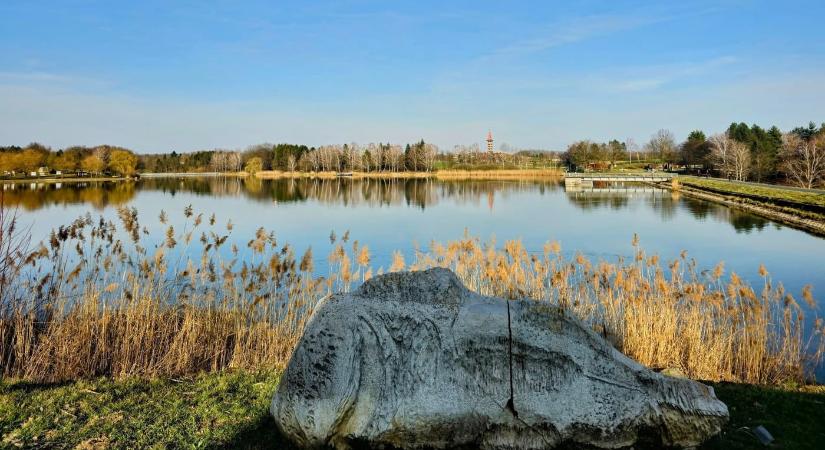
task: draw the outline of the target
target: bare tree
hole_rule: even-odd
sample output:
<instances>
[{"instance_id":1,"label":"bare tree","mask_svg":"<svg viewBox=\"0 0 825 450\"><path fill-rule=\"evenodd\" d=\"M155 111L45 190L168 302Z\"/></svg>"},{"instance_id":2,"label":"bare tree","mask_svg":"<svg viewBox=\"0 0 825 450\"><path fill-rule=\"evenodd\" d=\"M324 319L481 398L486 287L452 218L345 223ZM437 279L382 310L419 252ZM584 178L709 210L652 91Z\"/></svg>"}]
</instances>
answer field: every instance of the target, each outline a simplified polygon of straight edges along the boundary
<instances>
[{"instance_id":1,"label":"bare tree","mask_svg":"<svg viewBox=\"0 0 825 450\"><path fill-rule=\"evenodd\" d=\"M734 141L735 143L732 148L733 150L733 168L734 178L738 181L745 181L747 178L750 170L751 162L751 152L747 145L738 141Z\"/></svg>"},{"instance_id":2,"label":"bare tree","mask_svg":"<svg viewBox=\"0 0 825 450\"><path fill-rule=\"evenodd\" d=\"M383 171L387 168L388 160L388 154L387 156L388 146L382 143L379 143L376 150L375 155L375 159L376 169L379 171Z\"/></svg>"},{"instance_id":3,"label":"bare tree","mask_svg":"<svg viewBox=\"0 0 825 450\"><path fill-rule=\"evenodd\" d=\"M308 171L312 171L316 172L320 169L320 165L319 150L312 150L307 152L302 155L300 160L298 164L303 170Z\"/></svg>"},{"instance_id":4,"label":"bare tree","mask_svg":"<svg viewBox=\"0 0 825 450\"><path fill-rule=\"evenodd\" d=\"M227 167L230 171L237 172L241 170L242 164L242 157L240 152L235 151L227 153Z\"/></svg>"},{"instance_id":5,"label":"bare tree","mask_svg":"<svg viewBox=\"0 0 825 450\"><path fill-rule=\"evenodd\" d=\"M355 171L361 171L363 149L356 143L352 142L349 146L348 162L350 170Z\"/></svg>"},{"instance_id":6,"label":"bare tree","mask_svg":"<svg viewBox=\"0 0 825 450\"><path fill-rule=\"evenodd\" d=\"M93 149L93 155L100 159L105 165L109 164L110 155L112 150L107 146L103 145L97 147Z\"/></svg>"},{"instance_id":7,"label":"bare tree","mask_svg":"<svg viewBox=\"0 0 825 450\"><path fill-rule=\"evenodd\" d=\"M795 133L789 133L783 136L782 159L782 169L788 178L799 187L812 188L825 179L825 134L821 133L808 139L804 139Z\"/></svg>"},{"instance_id":8,"label":"bare tree","mask_svg":"<svg viewBox=\"0 0 825 450\"><path fill-rule=\"evenodd\" d=\"M226 154L221 151L214 151L211 157L210 161L210 165L211 169L215 172L226 172Z\"/></svg>"},{"instance_id":9,"label":"bare tree","mask_svg":"<svg viewBox=\"0 0 825 450\"><path fill-rule=\"evenodd\" d=\"M393 171L400 171L406 167L406 160L403 149L400 145L392 145L390 149L390 153L392 162Z\"/></svg>"},{"instance_id":10,"label":"bare tree","mask_svg":"<svg viewBox=\"0 0 825 450\"><path fill-rule=\"evenodd\" d=\"M633 159L633 154L634 152L638 152L638 147L634 139L632 138L627 138L625 141L625 146L627 150L629 157L630 162L632 163ZM637 154L637 158L638 160L638 156Z\"/></svg>"},{"instance_id":11,"label":"bare tree","mask_svg":"<svg viewBox=\"0 0 825 450\"><path fill-rule=\"evenodd\" d=\"M432 171L434 168L435 159L439 151L438 147L434 144L430 143L425 143L423 151L423 162L426 171Z\"/></svg>"},{"instance_id":12,"label":"bare tree","mask_svg":"<svg viewBox=\"0 0 825 450\"><path fill-rule=\"evenodd\" d=\"M660 129L657 133L653 135L647 145L647 149L654 155L658 157L663 163L672 162L675 156L676 144L673 133L665 129Z\"/></svg>"},{"instance_id":13,"label":"bare tree","mask_svg":"<svg viewBox=\"0 0 825 450\"><path fill-rule=\"evenodd\" d=\"M716 167L728 177L740 181L746 181L751 161L751 156L750 151L747 145L731 138L727 133L722 133L711 137L711 159Z\"/></svg>"}]
</instances>

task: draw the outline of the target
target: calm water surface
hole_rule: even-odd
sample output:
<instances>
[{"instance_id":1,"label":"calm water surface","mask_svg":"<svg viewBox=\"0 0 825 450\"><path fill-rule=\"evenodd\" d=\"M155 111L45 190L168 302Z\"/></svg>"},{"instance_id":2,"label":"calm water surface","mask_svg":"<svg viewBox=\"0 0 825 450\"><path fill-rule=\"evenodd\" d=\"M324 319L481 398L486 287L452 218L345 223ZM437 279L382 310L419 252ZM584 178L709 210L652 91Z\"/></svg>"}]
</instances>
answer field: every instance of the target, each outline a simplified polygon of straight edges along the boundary
<instances>
[{"instance_id":1,"label":"calm water surface","mask_svg":"<svg viewBox=\"0 0 825 450\"><path fill-rule=\"evenodd\" d=\"M136 207L149 230L161 231L156 219L163 208L176 228L183 225L183 209L188 205L207 216L215 212L220 223L231 219L235 226L233 234L239 243L246 243L260 226L275 232L280 243L290 242L298 254L311 245L317 259L325 257L331 249L329 234L334 229L339 236L346 230L371 249L374 267L389 266L393 250L401 250L410 262L416 244L425 247L433 240L445 241L462 237L466 230L484 240L521 238L528 249L539 252L547 240L558 240L567 255L579 251L593 258L614 261L619 256L632 257L631 237L636 232L648 254L658 253L664 259L675 259L683 249L696 259L700 268L710 268L724 260L727 274L733 271L755 284L760 282L757 272L760 262L766 265L774 281L781 281L797 298L804 284L814 284L814 297L825 302L825 239L734 209L661 190L638 186L627 188L603 186L599 189L571 192L555 181L463 181L347 179L317 180L302 179L264 180L217 177L179 177L175 178L145 178L138 182L116 182L3 185L6 202L19 205L23 222L31 225L35 239L46 239L51 229L88 212L115 220L115 207L125 205Z\"/></svg>"}]
</instances>

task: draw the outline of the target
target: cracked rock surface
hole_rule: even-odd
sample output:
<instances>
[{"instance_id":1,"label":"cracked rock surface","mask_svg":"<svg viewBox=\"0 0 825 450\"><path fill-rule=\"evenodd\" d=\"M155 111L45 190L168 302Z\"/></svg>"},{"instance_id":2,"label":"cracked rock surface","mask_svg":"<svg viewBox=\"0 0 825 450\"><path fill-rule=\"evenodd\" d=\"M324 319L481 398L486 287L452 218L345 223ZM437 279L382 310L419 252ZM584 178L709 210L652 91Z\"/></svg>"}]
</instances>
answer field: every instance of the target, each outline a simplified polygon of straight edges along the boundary
<instances>
[{"instance_id":1,"label":"cracked rock surface","mask_svg":"<svg viewBox=\"0 0 825 450\"><path fill-rule=\"evenodd\" d=\"M303 447L466 448L512 449L567 448L633 448L694 447L719 431L728 418L728 408L716 398L712 388L691 380L667 377L652 371L626 357L581 322L552 306L531 300L511 301L471 293L448 269L433 269L421 272L392 273L374 278L352 293L331 296L318 305L290 361L272 403L271 412L282 434Z\"/></svg>"}]
</instances>

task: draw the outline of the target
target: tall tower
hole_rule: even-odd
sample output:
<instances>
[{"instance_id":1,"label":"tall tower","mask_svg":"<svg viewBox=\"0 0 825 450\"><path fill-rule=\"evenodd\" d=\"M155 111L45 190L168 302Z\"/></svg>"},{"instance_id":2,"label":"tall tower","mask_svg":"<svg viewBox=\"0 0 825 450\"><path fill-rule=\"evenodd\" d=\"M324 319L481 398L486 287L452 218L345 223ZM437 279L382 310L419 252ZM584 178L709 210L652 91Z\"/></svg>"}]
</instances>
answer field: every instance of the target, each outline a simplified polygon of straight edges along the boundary
<instances>
[{"instance_id":1,"label":"tall tower","mask_svg":"<svg viewBox=\"0 0 825 450\"><path fill-rule=\"evenodd\" d=\"M491 130L488 130L487 139L486 137L487 147L487 151L491 153L493 152L493 138Z\"/></svg>"}]
</instances>

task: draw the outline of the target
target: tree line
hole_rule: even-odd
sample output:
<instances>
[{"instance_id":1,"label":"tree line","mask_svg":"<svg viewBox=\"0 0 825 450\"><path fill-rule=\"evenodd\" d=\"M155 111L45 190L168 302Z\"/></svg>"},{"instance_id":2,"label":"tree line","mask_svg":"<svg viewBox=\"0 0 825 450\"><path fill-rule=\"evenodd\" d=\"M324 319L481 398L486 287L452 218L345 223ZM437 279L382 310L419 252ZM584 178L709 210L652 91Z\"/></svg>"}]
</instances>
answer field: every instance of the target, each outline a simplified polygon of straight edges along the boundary
<instances>
[{"instance_id":1,"label":"tree line","mask_svg":"<svg viewBox=\"0 0 825 450\"><path fill-rule=\"evenodd\" d=\"M214 150L185 153L156 154L140 155L139 169L146 172L230 172L244 170L252 173L265 170L318 172L323 171L348 172L355 171L371 172L428 171L433 170L438 150L436 145L421 140L403 147L388 143L371 143L365 146L353 143L315 147L285 143L277 144L260 144L252 146L243 151L223 150Z\"/></svg>"},{"instance_id":2,"label":"tree line","mask_svg":"<svg viewBox=\"0 0 825 450\"><path fill-rule=\"evenodd\" d=\"M0 147L0 175L8 177L23 176L28 176L32 173L39 175L53 174L58 173L80 175L88 174L93 175L113 174L123 176L131 176L137 172L138 158L133 151L120 147L104 145L94 147L74 146L54 151L51 148L38 143L32 143L24 147L14 146Z\"/></svg>"},{"instance_id":3,"label":"tree line","mask_svg":"<svg viewBox=\"0 0 825 450\"><path fill-rule=\"evenodd\" d=\"M755 124L733 123L723 132L708 137L702 130L693 130L681 144L669 130L659 130L639 149L631 139L624 142L613 140L606 143L598 143L587 140L577 141L570 145L564 155L565 163L573 170L607 170L634 163L647 168L660 168L664 170L678 170L690 173L710 174L740 181L775 182L785 182L802 187L811 188L825 184L825 123L819 126L812 122L783 133L778 127L763 128Z\"/></svg>"},{"instance_id":4,"label":"tree line","mask_svg":"<svg viewBox=\"0 0 825 450\"><path fill-rule=\"evenodd\" d=\"M187 153L146 154L138 155L126 148L107 145L92 147L75 146L55 151L36 142L24 147L0 147L0 176L26 176L33 172L43 175L42 171L97 175L112 174L126 176L141 172L234 172L245 170L252 173L265 170L319 172L323 171L346 172L356 171L373 172L430 171L438 167L475 167L481 165L501 166L511 164L527 167L526 161L555 160L555 153L546 151L496 152L481 151L478 145L457 146L452 153L440 153L436 145L421 140L404 146L388 143L371 143L364 146L354 143L313 147L286 143L254 145L242 151L228 150L204 150ZM777 127L763 128L756 124L732 123L724 132L709 136L700 130L693 131L680 143L669 130L659 130L641 148L631 139L620 141L615 139L602 143L586 140L573 142L562 155L563 162L572 170L610 170L618 167L637 168L653 168L719 176L742 181L783 182L809 188L825 184L825 123L819 126L812 123L784 132Z\"/></svg>"}]
</instances>

